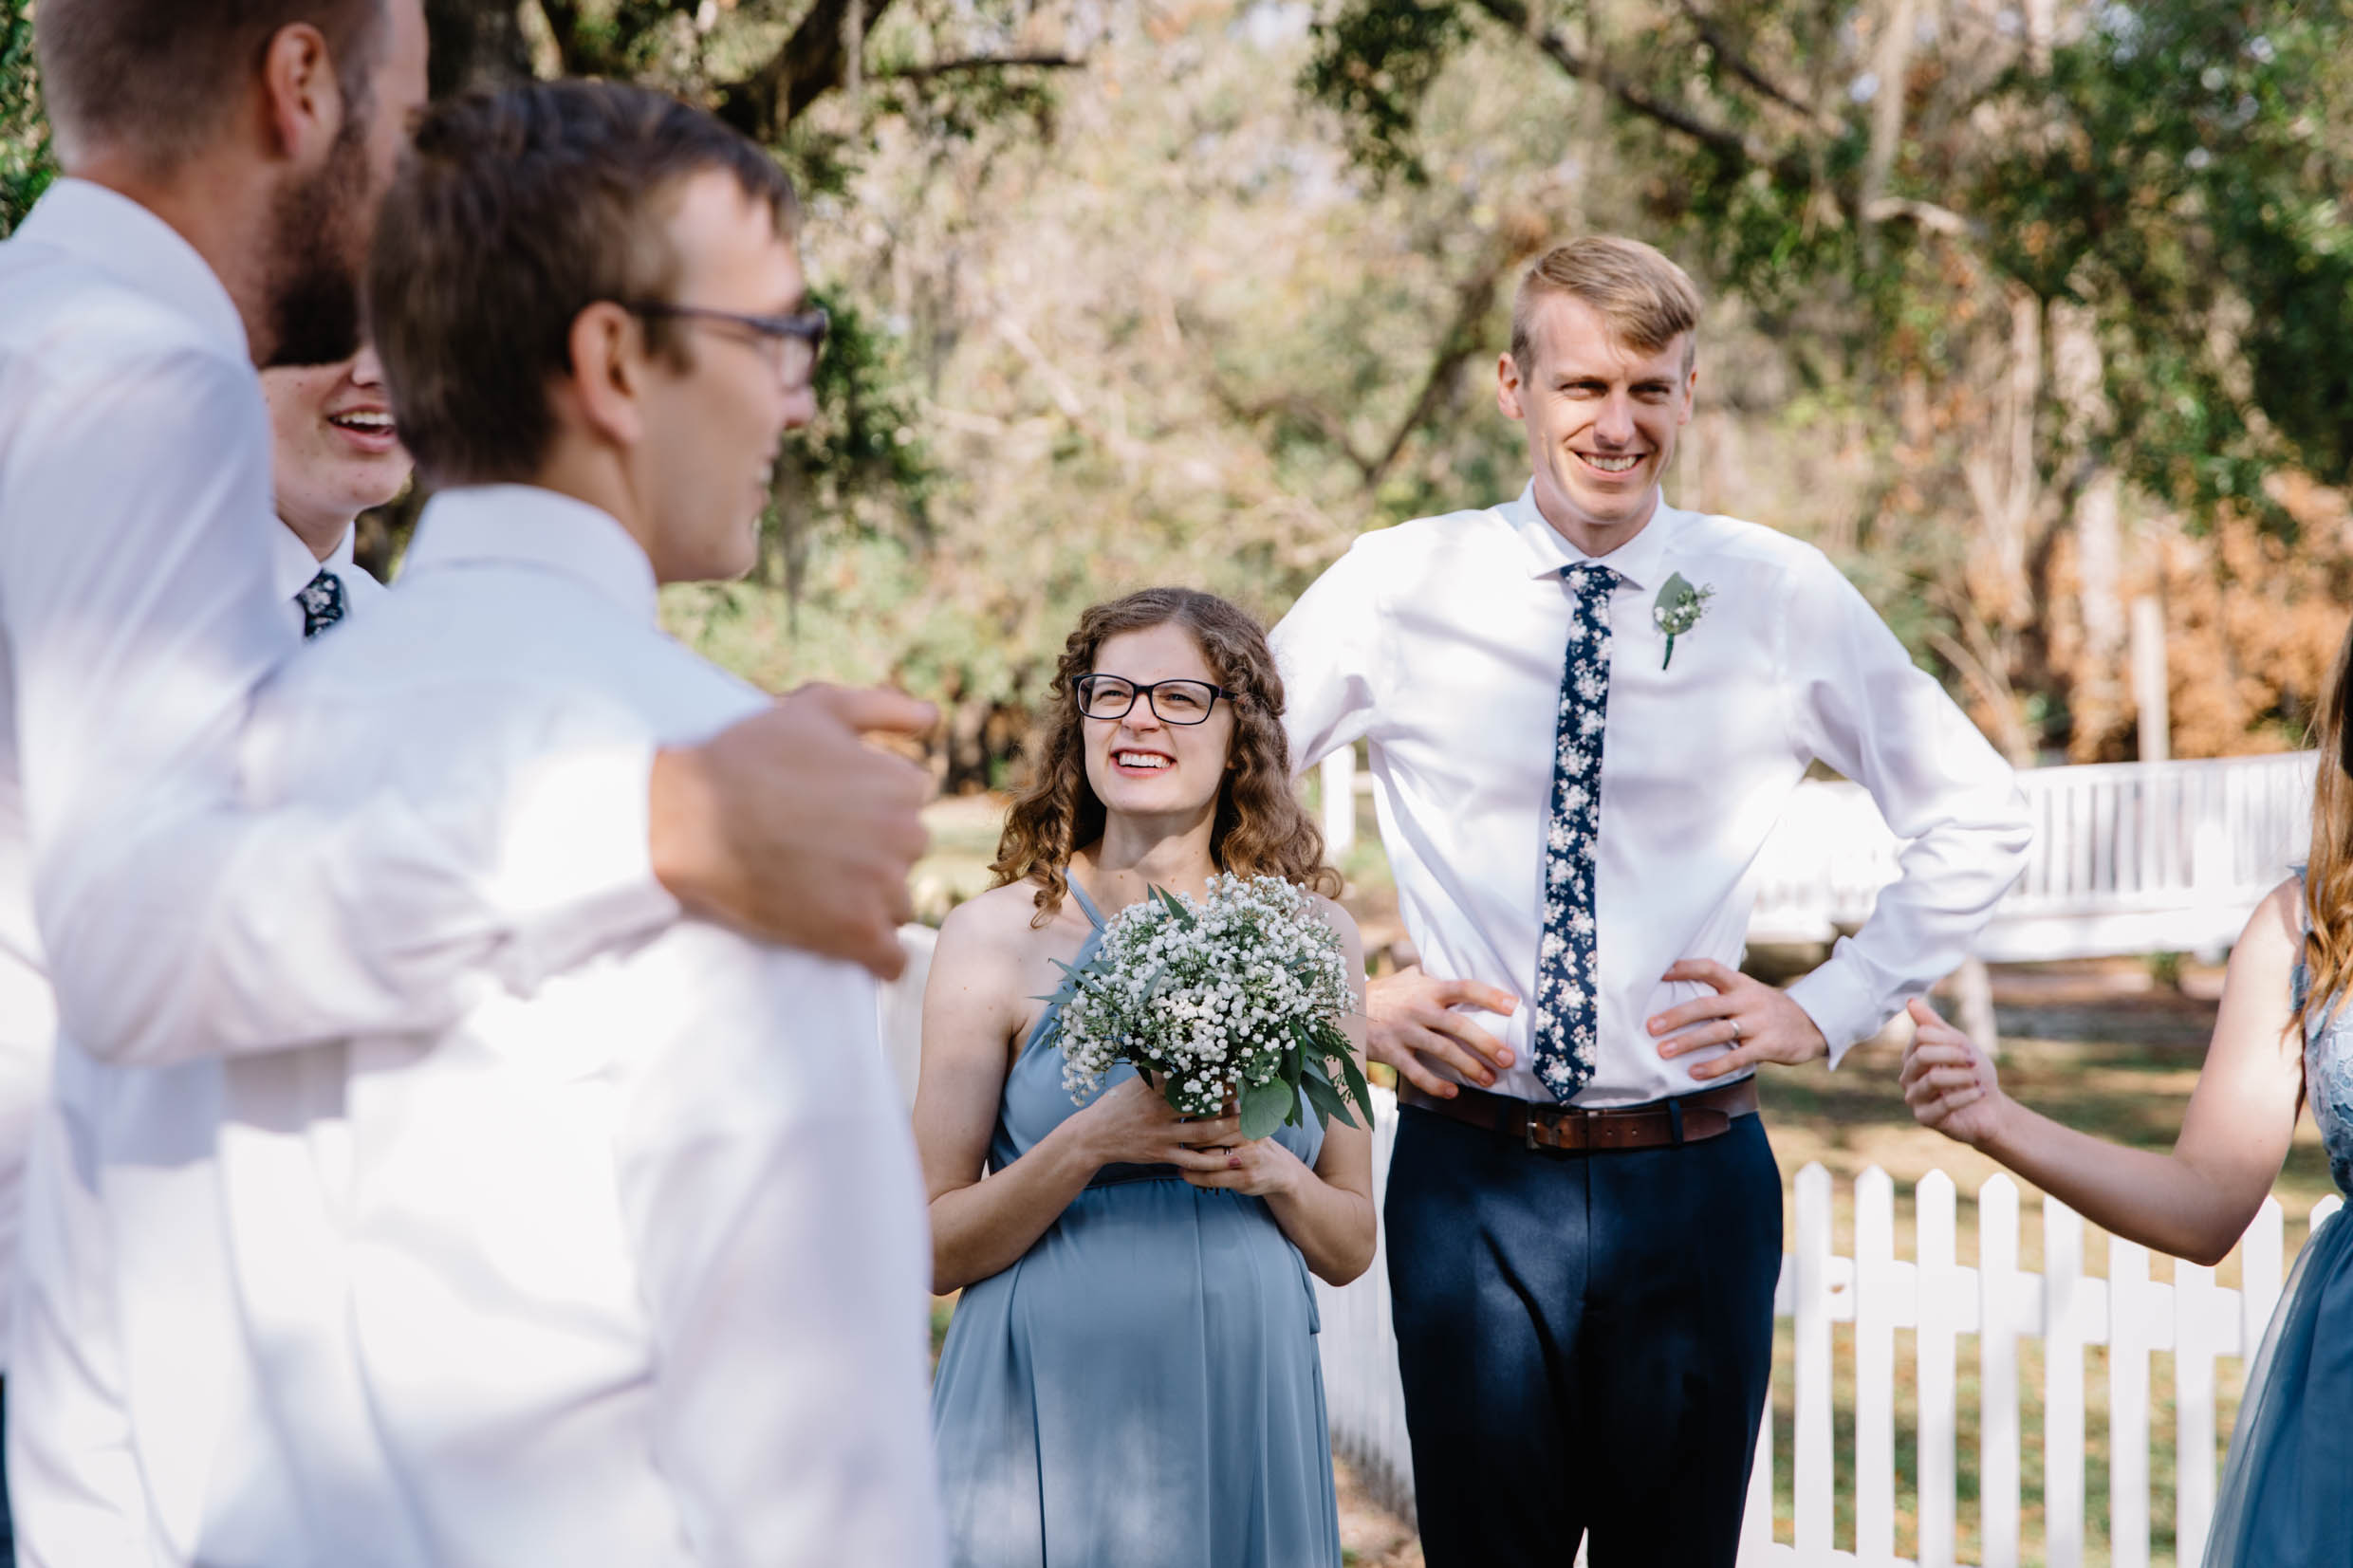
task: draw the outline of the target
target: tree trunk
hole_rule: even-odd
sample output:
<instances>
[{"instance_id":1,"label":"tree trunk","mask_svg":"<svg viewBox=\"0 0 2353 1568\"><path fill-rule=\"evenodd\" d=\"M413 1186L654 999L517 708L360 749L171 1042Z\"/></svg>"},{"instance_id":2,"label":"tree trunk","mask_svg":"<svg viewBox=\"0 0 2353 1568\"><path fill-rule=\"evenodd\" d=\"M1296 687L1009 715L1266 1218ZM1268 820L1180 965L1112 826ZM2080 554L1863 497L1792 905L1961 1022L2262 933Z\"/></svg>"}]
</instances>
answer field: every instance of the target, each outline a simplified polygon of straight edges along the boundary
<instances>
[{"instance_id":1,"label":"tree trunk","mask_svg":"<svg viewBox=\"0 0 2353 1568\"><path fill-rule=\"evenodd\" d=\"M2071 508L2078 566L2078 602L2083 639L2071 670L2069 760L2080 763L2098 761L2129 721L2130 709L2123 678L2128 627L2121 589L2121 477L2099 452L2113 417L2103 386L2103 358L2089 307L2063 301L2050 306L2054 394L2061 406L2066 448L2089 453L2087 470Z\"/></svg>"},{"instance_id":2,"label":"tree trunk","mask_svg":"<svg viewBox=\"0 0 2353 1568\"><path fill-rule=\"evenodd\" d=\"M425 9L430 42L429 84L431 95L436 100L472 87L530 80L532 75L529 47L520 15L522 0L426 0Z\"/></svg>"},{"instance_id":3,"label":"tree trunk","mask_svg":"<svg viewBox=\"0 0 2353 1568\"><path fill-rule=\"evenodd\" d=\"M1968 571L1970 596L1989 627L2010 632L2032 624L2036 612L2028 571L2029 538L2041 493L2034 435L2035 415L2042 391L2043 305L2035 296L2021 287L2012 293L2008 358L1987 443L1964 460L1964 470L1979 515L1982 540Z\"/></svg>"},{"instance_id":4,"label":"tree trunk","mask_svg":"<svg viewBox=\"0 0 2353 1568\"><path fill-rule=\"evenodd\" d=\"M2000 1044L1988 966L1979 958L1968 958L1954 977L1958 1027L1990 1059L1999 1059Z\"/></svg>"}]
</instances>

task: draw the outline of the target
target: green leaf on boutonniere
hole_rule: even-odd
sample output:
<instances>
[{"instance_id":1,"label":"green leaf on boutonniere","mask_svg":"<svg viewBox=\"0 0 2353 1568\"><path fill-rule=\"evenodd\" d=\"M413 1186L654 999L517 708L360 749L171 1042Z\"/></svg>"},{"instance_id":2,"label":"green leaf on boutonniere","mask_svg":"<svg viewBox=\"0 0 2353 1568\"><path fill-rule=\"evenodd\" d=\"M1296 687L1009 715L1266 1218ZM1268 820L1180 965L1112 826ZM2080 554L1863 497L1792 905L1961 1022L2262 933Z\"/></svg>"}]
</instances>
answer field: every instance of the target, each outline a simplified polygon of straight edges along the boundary
<instances>
[{"instance_id":1,"label":"green leaf on boutonniere","mask_svg":"<svg viewBox=\"0 0 2353 1568\"><path fill-rule=\"evenodd\" d=\"M1694 587L1679 572L1671 575L1654 600L1653 621L1666 636L1665 653L1661 666L1663 672L1671 662L1676 637L1689 633L1706 612L1707 604L1716 591L1712 583Z\"/></svg>"}]
</instances>

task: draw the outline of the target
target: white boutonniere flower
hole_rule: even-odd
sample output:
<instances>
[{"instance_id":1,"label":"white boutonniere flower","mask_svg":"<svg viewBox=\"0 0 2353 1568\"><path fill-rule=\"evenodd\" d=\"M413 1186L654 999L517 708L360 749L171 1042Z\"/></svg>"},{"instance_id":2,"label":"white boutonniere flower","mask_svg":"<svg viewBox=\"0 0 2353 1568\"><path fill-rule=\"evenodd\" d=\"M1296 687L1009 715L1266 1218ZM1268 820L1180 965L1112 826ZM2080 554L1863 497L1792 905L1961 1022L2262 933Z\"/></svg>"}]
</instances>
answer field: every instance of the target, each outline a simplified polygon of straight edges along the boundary
<instances>
[{"instance_id":1,"label":"white boutonniere flower","mask_svg":"<svg viewBox=\"0 0 2353 1568\"><path fill-rule=\"evenodd\" d=\"M1679 572L1670 576L1654 601L1653 621L1666 636L1665 653L1661 666L1662 672L1670 664L1677 636L1688 634L1704 615L1709 601L1716 591L1712 583L1694 587Z\"/></svg>"}]
</instances>

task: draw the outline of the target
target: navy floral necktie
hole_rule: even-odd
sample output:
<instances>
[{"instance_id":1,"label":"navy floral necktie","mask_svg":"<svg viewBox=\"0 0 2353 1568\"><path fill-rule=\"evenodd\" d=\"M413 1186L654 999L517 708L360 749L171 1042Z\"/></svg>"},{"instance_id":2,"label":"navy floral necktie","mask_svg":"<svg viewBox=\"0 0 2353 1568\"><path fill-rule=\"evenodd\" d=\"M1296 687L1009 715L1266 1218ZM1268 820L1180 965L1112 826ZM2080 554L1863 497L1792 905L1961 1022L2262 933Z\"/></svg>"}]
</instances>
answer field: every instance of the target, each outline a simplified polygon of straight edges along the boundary
<instances>
[{"instance_id":1,"label":"navy floral necktie","mask_svg":"<svg viewBox=\"0 0 2353 1568\"><path fill-rule=\"evenodd\" d=\"M303 637L309 639L343 619L347 607L345 590L339 577L330 570L323 569L294 597L304 615Z\"/></svg>"},{"instance_id":2,"label":"navy floral necktie","mask_svg":"<svg viewBox=\"0 0 2353 1568\"><path fill-rule=\"evenodd\" d=\"M1572 609L1557 717L1553 778L1544 861L1546 919L1538 955L1533 1071L1557 1100L1566 1102L1591 1080L1596 1067L1598 981L1595 875L1603 744L1611 663L1610 595L1621 579L1613 569L1589 562L1563 568Z\"/></svg>"}]
</instances>

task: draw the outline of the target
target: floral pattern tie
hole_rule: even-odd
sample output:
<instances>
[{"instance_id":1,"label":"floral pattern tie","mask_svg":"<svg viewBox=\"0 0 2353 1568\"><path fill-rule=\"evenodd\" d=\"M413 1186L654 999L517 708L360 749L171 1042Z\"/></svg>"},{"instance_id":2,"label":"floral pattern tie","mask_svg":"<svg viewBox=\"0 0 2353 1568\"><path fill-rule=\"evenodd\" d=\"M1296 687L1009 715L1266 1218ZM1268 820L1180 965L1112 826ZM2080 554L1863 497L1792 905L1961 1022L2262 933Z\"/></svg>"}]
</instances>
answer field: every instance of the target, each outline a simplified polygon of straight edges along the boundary
<instances>
[{"instance_id":1,"label":"floral pattern tie","mask_svg":"<svg viewBox=\"0 0 2353 1568\"><path fill-rule=\"evenodd\" d=\"M1591 1080L1596 1067L1598 983L1595 862L1600 816L1601 775L1612 651L1610 596L1621 579L1613 569L1587 561L1562 570L1571 597L1571 617L1556 725L1553 780L1544 863L1546 921L1538 959L1532 1070L1557 1100L1566 1102Z\"/></svg>"},{"instance_id":2,"label":"floral pattern tie","mask_svg":"<svg viewBox=\"0 0 2353 1568\"><path fill-rule=\"evenodd\" d=\"M345 590L339 577L330 570L322 569L294 598L304 616L303 636L307 640L344 618L347 608Z\"/></svg>"}]
</instances>

